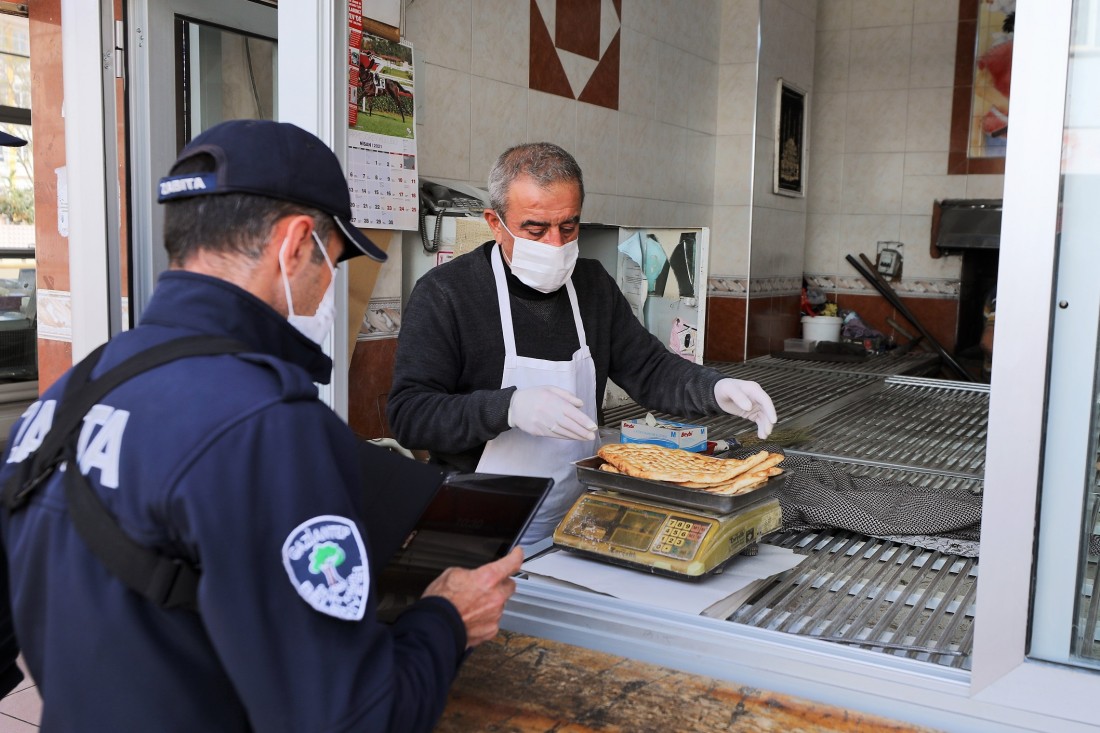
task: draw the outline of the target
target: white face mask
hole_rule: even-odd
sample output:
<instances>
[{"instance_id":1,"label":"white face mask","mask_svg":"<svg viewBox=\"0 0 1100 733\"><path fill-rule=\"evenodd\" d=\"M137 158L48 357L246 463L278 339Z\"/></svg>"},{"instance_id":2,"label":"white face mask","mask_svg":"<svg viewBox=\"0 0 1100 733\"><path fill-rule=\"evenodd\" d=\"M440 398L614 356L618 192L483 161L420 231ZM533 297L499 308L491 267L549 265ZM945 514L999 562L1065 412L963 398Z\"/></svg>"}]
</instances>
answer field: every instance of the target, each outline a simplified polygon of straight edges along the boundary
<instances>
[{"instance_id":1,"label":"white face mask","mask_svg":"<svg viewBox=\"0 0 1100 733\"><path fill-rule=\"evenodd\" d=\"M331 273L330 282L314 314L310 316L295 314L292 295L288 279L285 273L284 255L289 238L284 240L279 253L280 272L284 287L289 314L287 319L289 323L311 340L320 345L331 330L335 315L334 291L336 275L335 269L324 246L315 232L310 232L322 253Z\"/></svg>"},{"instance_id":2,"label":"white face mask","mask_svg":"<svg viewBox=\"0 0 1100 733\"><path fill-rule=\"evenodd\" d=\"M544 293L555 292L570 279L578 256L578 238L559 247L552 245L518 237L510 231L504 223L503 218L498 215L501 225L514 239L510 265L512 273L522 282L532 288Z\"/></svg>"}]
</instances>

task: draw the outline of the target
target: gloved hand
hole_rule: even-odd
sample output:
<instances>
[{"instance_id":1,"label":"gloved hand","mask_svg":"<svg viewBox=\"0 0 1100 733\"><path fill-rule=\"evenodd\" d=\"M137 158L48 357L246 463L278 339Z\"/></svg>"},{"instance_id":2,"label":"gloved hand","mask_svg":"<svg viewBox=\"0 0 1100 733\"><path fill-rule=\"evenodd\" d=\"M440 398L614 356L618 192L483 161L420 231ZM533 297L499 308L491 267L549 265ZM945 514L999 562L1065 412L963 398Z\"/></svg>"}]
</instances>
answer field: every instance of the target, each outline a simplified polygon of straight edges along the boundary
<instances>
[{"instance_id":1,"label":"gloved hand","mask_svg":"<svg viewBox=\"0 0 1100 733\"><path fill-rule=\"evenodd\" d=\"M567 390L551 386L542 386L515 390L511 400L508 413L508 425L535 436L577 440L595 440L597 427L580 408L584 404L582 400Z\"/></svg>"},{"instance_id":2,"label":"gloved hand","mask_svg":"<svg viewBox=\"0 0 1100 733\"><path fill-rule=\"evenodd\" d=\"M756 382L727 378L715 383L714 396L720 408L727 413L749 419L757 424L759 438L764 439L770 434L777 419L776 411L771 400L763 389Z\"/></svg>"}]
</instances>

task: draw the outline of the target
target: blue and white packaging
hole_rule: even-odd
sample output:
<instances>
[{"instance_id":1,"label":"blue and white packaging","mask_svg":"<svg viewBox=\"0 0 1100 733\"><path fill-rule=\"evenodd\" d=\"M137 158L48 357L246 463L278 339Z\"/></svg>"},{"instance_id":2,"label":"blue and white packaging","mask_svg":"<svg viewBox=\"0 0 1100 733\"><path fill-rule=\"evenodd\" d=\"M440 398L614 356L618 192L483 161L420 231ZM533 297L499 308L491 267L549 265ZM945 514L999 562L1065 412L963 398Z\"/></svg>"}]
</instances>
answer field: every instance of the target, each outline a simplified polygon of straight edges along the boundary
<instances>
[{"instance_id":1,"label":"blue and white packaging","mask_svg":"<svg viewBox=\"0 0 1100 733\"><path fill-rule=\"evenodd\" d=\"M707 445L707 426L661 421L651 419L622 420L620 437L622 443L646 443L693 452L705 452Z\"/></svg>"}]
</instances>

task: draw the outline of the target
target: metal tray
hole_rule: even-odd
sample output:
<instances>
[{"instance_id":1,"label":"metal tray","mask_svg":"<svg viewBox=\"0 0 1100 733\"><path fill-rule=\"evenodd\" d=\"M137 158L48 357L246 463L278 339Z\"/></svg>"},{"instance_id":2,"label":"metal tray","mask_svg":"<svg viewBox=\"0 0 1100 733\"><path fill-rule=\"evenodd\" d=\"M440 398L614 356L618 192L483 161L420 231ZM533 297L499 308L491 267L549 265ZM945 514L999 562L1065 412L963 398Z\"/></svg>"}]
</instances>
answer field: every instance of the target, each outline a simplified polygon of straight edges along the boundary
<instances>
[{"instance_id":1,"label":"metal tray","mask_svg":"<svg viewBox=\"0 0 1100 733\"><path fill-rule=\"evenodd\" d=\"M702 490L686 488L672 483L638 478L627 475L598 470L605 462L599 455L574 462L580 482L590 487L613 491L633 496L657 500L663 503L720 514L728 514L773 495L785 478L785 473L770 479L763 485L747 493L738 495L727 495L713 494Z\"/></svg>"}]
</instances>

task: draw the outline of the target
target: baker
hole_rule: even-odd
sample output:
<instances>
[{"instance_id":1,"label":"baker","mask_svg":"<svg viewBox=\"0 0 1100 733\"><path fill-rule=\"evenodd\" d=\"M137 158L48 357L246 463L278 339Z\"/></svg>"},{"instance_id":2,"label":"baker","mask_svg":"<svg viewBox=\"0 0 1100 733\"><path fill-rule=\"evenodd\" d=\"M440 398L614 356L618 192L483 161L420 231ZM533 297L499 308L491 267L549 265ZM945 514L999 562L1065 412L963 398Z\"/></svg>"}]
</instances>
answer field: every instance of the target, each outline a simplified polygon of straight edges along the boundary
<instances>
[{"instance_id":1,"label":"baker","mask_svg":"<svg viewBox=\"0 0 1100 733\"><path fill-rule=\"evenodd\" d=\"M758 383L734 379L675 355L642 326L614 281L598 261L577 257L584 188L581 168L568 152L549 142L513 146L500 155L488 175L489 207L483 213L495 239L423 275L411 292L403 317L386 414L395 437L408 448L428 450L433 460L457 470L555 478L555 487L521 541L525 546L549 536L582 490L571 462L596 454L598 415L607 380L611 379L642 406L687 417L728 413L756 422L758 436L767 437L777 419L773 403Z\"/></svg>"}]
</instances>

